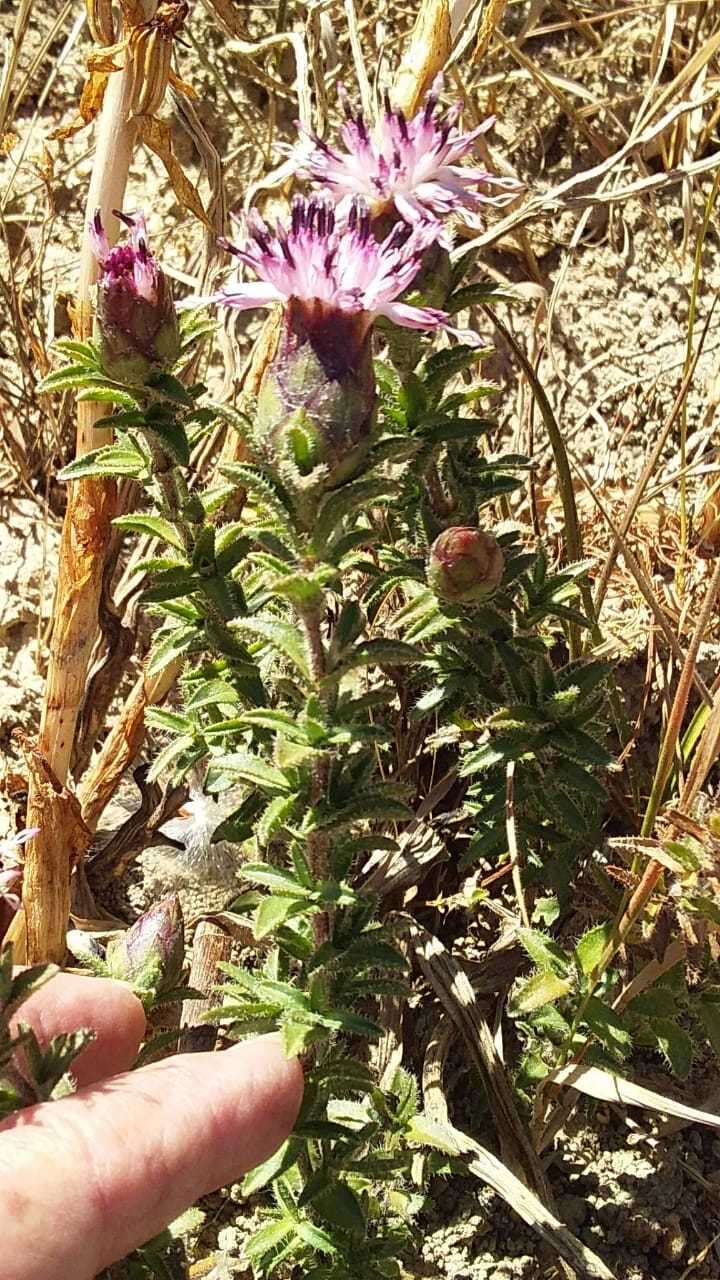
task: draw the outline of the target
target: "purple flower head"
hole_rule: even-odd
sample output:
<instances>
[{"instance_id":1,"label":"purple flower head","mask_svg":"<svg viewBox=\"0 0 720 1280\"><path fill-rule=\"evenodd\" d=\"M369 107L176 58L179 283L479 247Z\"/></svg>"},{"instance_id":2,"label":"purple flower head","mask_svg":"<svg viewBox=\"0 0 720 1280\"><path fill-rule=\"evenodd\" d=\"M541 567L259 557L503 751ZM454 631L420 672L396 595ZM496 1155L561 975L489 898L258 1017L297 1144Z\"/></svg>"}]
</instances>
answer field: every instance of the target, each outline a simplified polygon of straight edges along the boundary
<instances>
[{"instance_id":1,"label":"purple flower head","mask_svg":"<svg viewBox=\"0 0 720 1280\"><path fill-rule=\"evenodd\" d=\"M337 218L334 204L326 199L295 197L289 226L268 227L256 212L247 218L247 240L243 249L226 242L224 246L259 278L255 282L231 281L210 297L188 299L184 305L219 303L243 310L292 301L300 312L311 341L315 336L331 357L333 343L338 353L348 335L343 331L343 343L338 340L339 316L355 318L341 329L352 330L356 346L361 345L375 318L382 316L401 326L416 329L444 329L472 345L481 345L477 334L452 328L447 313L434 308L410 305L397 300L417 275L425 251L437 238L433 224L419 223L412 227L399 223L381 243L374 239L366 201L355 196L349 201L346 219Z\"/></svg>"},{"instance_id":2,"label":"purple flower head","mask_svg":"<svg viewBox=\"0 0 720 1280\"><path fill-rule=\"evenodd\" d=\"M166 277L148 246L145 218L141 212L130 216L114 209L114 213L129 230L129 239L124 243L111 248L99 209L95 214L89 230L93 250L99 266L97 317L101 359L105 372L121 381L145 381L150 373L174 363L179 353L179 339L173 299Z\"/></svg>"},{"instance_id":3,"label":"purple flower head","mask_svg":"<svg viewBox=\"0 0 720 1280\"><path fill-rule=\"evenodd\" d=\"M141 212L130 216L114 209L113 214L130 230L129 242L111 247L102 220L101 211L97 209L89 229L93 251L99 265L101 286L121 288L131 296L138 296L150 303L155 303L158 297L159 267L157 261L148 248L145 218Z\"/></svg>"},{"instance_id":4,"label":"purple flower head","mask_svg":"<svg viewBox=\"0 0 720 1280\"><path fill-rule=\"evenodd\" d=\"M339 87L347 119L340 131L346 150L335 149L314 134L307 134L311 149L300 159L305 176L326 188L338 204L342 215L356 196L365 198L374 216L392 208L412 226L425 221L435 225L435 237L448 247L449 238L440 225L441 220L459 209L476 210L483 204L503 204L521 187L516 180L494 176L484 168L460 165L478 138L492 126L495 117L490 117L472 131L462 133L455 127L461 108L458 103L443 116L436 115L442 80L439 75L419 112L408 120L401 110L393 110L386 95L384 114L370 130L361 112L353 112L343 88ZM492 186L498 189L497 196L490 193Z\"/></svg>"}]
</instances>

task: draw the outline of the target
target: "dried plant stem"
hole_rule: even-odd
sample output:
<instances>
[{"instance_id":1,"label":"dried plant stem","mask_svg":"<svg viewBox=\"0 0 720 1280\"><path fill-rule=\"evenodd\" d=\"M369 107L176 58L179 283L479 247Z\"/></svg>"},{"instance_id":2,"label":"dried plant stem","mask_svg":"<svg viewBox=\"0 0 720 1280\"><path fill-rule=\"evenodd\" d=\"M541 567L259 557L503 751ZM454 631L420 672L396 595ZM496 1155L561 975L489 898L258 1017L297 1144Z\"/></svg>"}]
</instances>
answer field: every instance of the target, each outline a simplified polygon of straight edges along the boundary
<instances>
[{"instance_id":1,"label":"dried plant stem","mask_svg":"<svg viewBox=\"0 0 720 1280\"><path fill-rule=\"evenodd\" d=\"M61 540L52 637L38 746L60 788L68 777L77 721L85 689L88 665L98 629L98 613L104 565L116 503L116 485L108 479L84 479L70 486ZM110 237L118 228L111 210L122 205L137 128L129 112L134 82L131 65L110 76L97 130L95 160L88 193L86 225L82 243L75 320L76 335L84 339L92 333L91 289L96 277L96 265L87 227L88 220L99 207ZM39 792L31 777L28 807L41 831L27 847L24 907L27 918L27 963L32 963L63 954L67 915L63 921L55 898L65 899L68 887L40 873L43 865L52 866L56 860L57 824L49 821ZM94 425L107 409L98 403L78 403L76 457L111 440L111 433Z\"/></svg>"},{"instance_id":2,"label":"dried plant stem","mask_svg":"<svg viewBox=\"0 0 720 1280\"><path fill-rule=\"evenodd\" d=\"M659 808L672 767L686 710L700 646L708 628L720 587L720 559L715 567L695 629L688 648L685 661L678 684L659 756L652 787L640 833L643 838L651 835Z\"/></svg>"},{"instance_id":3,"label":"dried plant stem","mask_svg":"<svg viewBox=\"0 0 720 1280\"><path fill-rule=\"evenodd\" d=\"M416 111L421 99L437 74L444 70L452 51L449 0L424 0L420 7L414 27L395 78L392 93L393 104L410 116Z\"/></svg>"},{"instance_id":4,"label":"dried plant stem","mask_svg":"<svg viewBox=\"0 0 720 1280\"><path fill-rule=\"evenodd\" d=\"M144 715L147 707L162 702L175 682L183 666L182 660L175 660L154 676L141 674L124 706L122 713L114 723L97 757L83 778L78 790L84 821L93 832L107 804L115 792L122 776L135 760L143 740L145 730Z\"/></svg>"},{"instance_id":5,"label":"dried plant stem","mask_svg":"<svg viewBox=\"0 0 720 1280\"><path fill-rule=\"evenodd\" d=\"M231 960L232 948L232 937L212 921L203 920L198 924L193 941L193 956L188 985L195 991L203 992L205 1000L191 999L183 1003L181 1022L182 1031L179 1046L180 1052L194 1052L212 1050L217 1036L217 1027L203 1021L204 1014L217 1003L216 990L221 980L220 964Z\"/></svg>"}]
</instances>

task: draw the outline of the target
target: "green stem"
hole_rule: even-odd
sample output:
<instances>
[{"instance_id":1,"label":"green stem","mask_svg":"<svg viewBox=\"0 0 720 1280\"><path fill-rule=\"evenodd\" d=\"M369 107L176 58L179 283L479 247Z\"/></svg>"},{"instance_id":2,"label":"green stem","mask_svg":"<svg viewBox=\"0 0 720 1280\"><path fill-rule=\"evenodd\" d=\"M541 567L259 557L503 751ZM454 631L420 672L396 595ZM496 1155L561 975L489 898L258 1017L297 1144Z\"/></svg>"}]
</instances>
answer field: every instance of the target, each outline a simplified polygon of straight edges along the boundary
<instances>
[{"instance_id":1,"label":"green stem","mask_svg":"<svg viewBox=\"0 0 720 1280\"><path fill-rule=\"evenodd\" d=\"M317 695L326 704L327 698L324 683L327 665L325 648L321 633L320 614L317 610L309 610L301 614L308 651L311 672ZM329 879L329 838L326 833L315 831L308 836L307 846L310 864L314 879L322 881ZM330 761L328 753L319 753L313 765L310 796L311 805L315 808L327 797ZM331 929L330 912L322 912L313 916L313 929L316 948L322 946L328 939Z\"/></svg>"}]
</instances>

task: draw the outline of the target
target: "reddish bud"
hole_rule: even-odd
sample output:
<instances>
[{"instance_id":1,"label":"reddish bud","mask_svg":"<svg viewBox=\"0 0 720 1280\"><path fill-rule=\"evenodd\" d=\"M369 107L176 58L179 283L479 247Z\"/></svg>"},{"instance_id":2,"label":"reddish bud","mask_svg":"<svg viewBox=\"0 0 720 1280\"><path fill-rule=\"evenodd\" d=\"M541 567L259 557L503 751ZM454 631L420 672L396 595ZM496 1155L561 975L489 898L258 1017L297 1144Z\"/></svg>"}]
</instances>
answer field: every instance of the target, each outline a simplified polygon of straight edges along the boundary
<instances>
[{"instance_id":1,"label":"reddish bud","mask_svg":"<svg viewBox=\"0 0 720 1280\"><path fill-rule=\"evenodd\" d=\"M140 917L131 928L118 938L112 939L108 946L106 956L110 976L129 982L139 995L155 996L178 985L184 963L184 927L181 907L177 895L170 895L153 906Z\"/></svg>"},{"instance_id":2,"label":"reddish bud","mask_svg":"<svg viewBox=\"0 0 720 1280\"><path fill-rule=\"evenodd\" d=\"M89 230L99 268L96 326L99 337L101 362L105 373L119 381L142 383L155 371L167 368L179 357L180 344L176 313L169 282L148 247L143 214L131 216L115 212L130 230L129 242L111 248L98 211Z\"/></svg>"},{"instance_id":3,"label":"reddish bud","mask_svg":"<svg viewBox=\"0 0 720 1280\"><path fill-rule=\"evenodd\" d=\"M468 527L452 527L443 531L432 545L428 568L428 580L434 592L440 597L450 602L467 604L477 602L490 596L496 591L502 579L504 568L504 559L501 547L493 536L481 530Z\"/></svg>"}]
</instances>

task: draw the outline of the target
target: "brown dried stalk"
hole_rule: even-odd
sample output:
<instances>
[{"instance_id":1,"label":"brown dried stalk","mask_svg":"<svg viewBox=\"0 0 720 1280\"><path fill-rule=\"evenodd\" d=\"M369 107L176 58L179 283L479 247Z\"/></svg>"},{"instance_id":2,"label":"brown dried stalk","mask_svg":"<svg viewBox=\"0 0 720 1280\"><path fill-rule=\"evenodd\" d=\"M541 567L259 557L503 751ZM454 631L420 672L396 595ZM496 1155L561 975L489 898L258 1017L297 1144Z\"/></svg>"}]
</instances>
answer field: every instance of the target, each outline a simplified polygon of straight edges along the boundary
<instances>
[{"instance_id":1,"label":"brown dried stalk","mask_svg":"<svg viewBox=\"0 0 720 1280\"><path fill-rule=\"evenodd\" d=\"M202 920L198 925L193 942L193 956L188 985L194 990L204 992L204 1000L190 999L183 1003L181 1022L182 1033L179 1046L181 1052L209 1051L214 1047L217 1035L217 1027L203 1022L203 1015L217 1003L216 990L221 980L220 963L230 961L232 950L232 937L212 921Z\"/></svg>"},{"instance_id":2,"label":"brown dried stalk","mask_svg":"<svg viewBox=\"0 0 720 1280\"><path fill-rule=\"evenodd\" d=\"M104 479L84 479L70 486L61 541L52 638L38 746L61 799L53 801L54 810L70 805L70 794L62 789L67 780L78 714L84 693L88 664L98 628L98 611L104 564L116 503L115 482ZM122 205L137 128L130 111L136 86L132 65L110 75L97 127L95 160L88 193L86 226L81 249L78 288L74 318L77 337L86 338L91 334L93 314L91 292L96 276L96 264L87 228L88 219L99 207L110 238L118 231L111 210ZM30 777L28 820L41 829L26 848L24 905L27 927L26 955L16 957L31 963L64 956L69 888L57 871L64 822L48 807L49 790L40 786L36 771ZM98 419L106 413L106 407L96 403L78 403L76 457L110 441L111 431L95 427ZM155 0L143 0L143 19L151 18L156 8ZM18 941L23 931L18 921Z\"/></svg>"}]
</instances>

